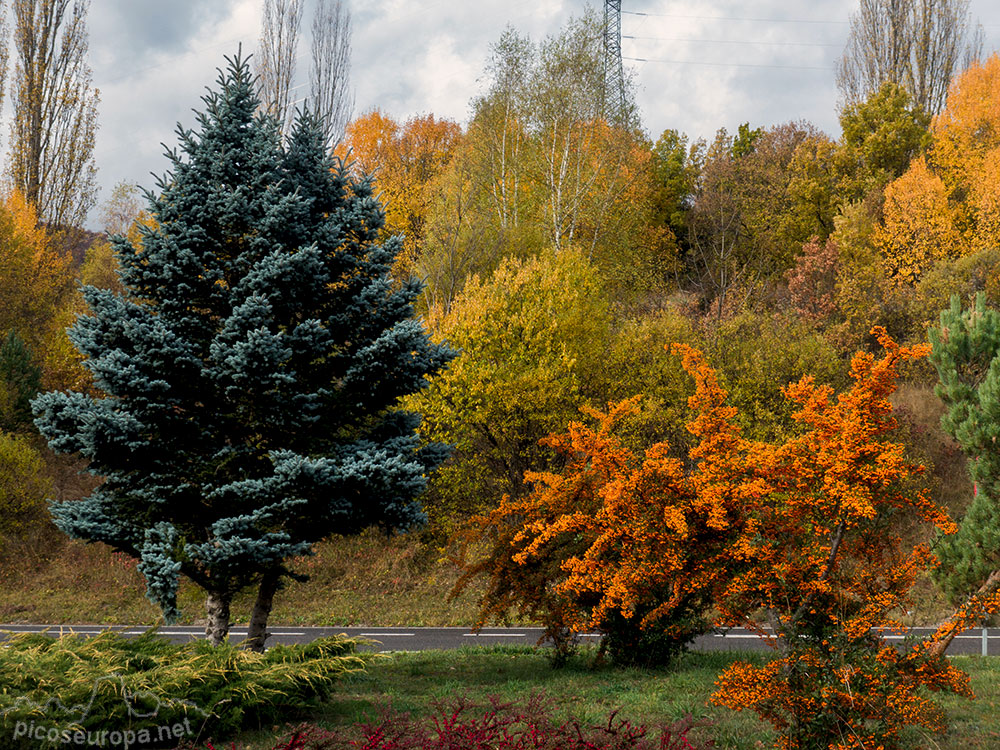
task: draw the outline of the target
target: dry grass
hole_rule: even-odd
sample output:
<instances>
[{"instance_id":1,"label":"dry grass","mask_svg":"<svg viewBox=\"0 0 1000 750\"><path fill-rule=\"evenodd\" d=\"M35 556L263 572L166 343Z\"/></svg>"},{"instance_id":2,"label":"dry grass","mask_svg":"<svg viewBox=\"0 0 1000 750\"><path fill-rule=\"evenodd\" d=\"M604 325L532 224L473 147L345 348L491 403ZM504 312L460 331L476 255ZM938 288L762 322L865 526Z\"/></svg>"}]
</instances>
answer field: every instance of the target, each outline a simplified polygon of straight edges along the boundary
<instances>
[{"instance_id":1,"label":"dry grass","mask_svg":"<svg viewBox=\"0 0 1000 750\"><path fill-rule=\"evenodd\" d=\"M386 536L371 531L356 537L336 537L317 546L317 555L295 561L294 569L310 576L308 583L292 582L277 596L271 622L302 625L337 626L361 625L400 626L432 626L467 625L475 620L477 592L470 590L452 602L447 599L458 575L456 566L440 558L440 552L411 535ZM7 623L70 623L155 624L160 621L160 611L145 598L145 584L133 561L101 544L90 545L66 539L54 531L24 548L17 558L0 561L0 621ZM203 616L203 595L191 583L183 583L179 596L183 624L197 623ZM252 603L249 591L233 602L234 623L246 623Z\"/></svg>"}]
</instances>

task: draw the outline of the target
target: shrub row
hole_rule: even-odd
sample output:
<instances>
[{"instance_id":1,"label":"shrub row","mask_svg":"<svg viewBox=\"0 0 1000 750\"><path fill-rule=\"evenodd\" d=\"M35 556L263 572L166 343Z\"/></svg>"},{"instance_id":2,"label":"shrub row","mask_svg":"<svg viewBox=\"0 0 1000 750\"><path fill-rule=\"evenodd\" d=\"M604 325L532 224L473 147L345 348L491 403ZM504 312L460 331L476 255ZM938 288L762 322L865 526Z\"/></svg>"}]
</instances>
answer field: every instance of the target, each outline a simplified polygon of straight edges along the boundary
<instances>
[{"instance_id":1,"label":"shrub row","mask_svg":"<svg viewBox=\"0 0 1000 750\"><path fill-rule=\"evenodd\" d=\"M244 727L285 720L298 715L328 697L339 677L365 668L366 659L355 652L356 641L339 637L321 639L303 646L275 646L263 654L250 653L228 643L214 648L200 640L180 645L169 643L151 631L132 639L110 631L92 638L69 635L54 638L44 634L11 634L0 649L0 746L17 750L27 748L90 746L175 747L180 740L229 734Z\"/></svg>"}]
</instances>

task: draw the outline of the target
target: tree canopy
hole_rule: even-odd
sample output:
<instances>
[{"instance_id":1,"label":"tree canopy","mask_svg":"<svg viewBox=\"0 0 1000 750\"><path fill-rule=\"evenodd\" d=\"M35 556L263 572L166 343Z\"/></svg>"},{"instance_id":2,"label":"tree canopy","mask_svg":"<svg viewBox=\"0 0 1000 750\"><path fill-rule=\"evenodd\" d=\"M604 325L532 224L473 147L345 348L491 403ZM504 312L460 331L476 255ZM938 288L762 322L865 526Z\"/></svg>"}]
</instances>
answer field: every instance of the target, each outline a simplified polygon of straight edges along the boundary
<instances>
[{"instance_id":1,"label":"tree canopy","mask_svg":"<svg viewBox=\"0 0 1000 750\"><path fill-rule=\"evenodd\" d=\"M397 399L424 387L426 375L439 371L453 355L446 346L432 343L412 314L419 283L393 279L389 271L400 249L399 239L376 242L384 215L368 180L355 181L327 152L322 126L309 114L299 118L284 148L274 119L259 114L247 63L237 56L205 99L197 133L179 129L180 147L149 206L155 223L143 230L141 245L119 235L114 240L124 294L88 286L83 292L91 313L80 318L70 333L101 393L51 392L34 400L37 424L56 452L79 452L105 481L87 499L51 504L57 525L72 536L106 543L139 559L151 599L161 606L168 620L175 619L178 578L182 573L208 592L209 637L216 643L227 635L231 596L249 585L259 586L250 640L261 647L271 600L283 577L293 574L285 563L331 533L350 533L374 524L404 529L424 519L416 498L445 449L434 443L421 446L414 431L420 415L397 408Z\"/></svg>"}]
</instances>

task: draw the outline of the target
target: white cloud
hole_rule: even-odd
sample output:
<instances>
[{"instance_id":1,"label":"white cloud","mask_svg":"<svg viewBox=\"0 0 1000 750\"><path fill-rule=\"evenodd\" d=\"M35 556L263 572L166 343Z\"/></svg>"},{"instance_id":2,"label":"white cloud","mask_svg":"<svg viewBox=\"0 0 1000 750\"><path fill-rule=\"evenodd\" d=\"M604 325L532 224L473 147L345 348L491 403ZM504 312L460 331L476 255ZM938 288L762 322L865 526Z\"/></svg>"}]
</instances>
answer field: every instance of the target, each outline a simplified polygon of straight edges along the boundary
<instances>
[{"instance_id":1,"label":"white cloud","mask_svg":"<svg viewBox=\"0 0 1000 750\"><path fill-rule=\"evenodd\" d=\"M654 139L668 126L709 139L721 125L732 131L745 120L758 127L804 118L835 136L838 131L833 63L840 55L856 0L819 0L809 3L780 0L623 0L622 31L627 35L652 39L623 39L624 55L649 59L646 63L624 61L636 73L645 128ZM97 157L105 197L116 182L129 179L151 187L150 171L162 172L166 165L159 142L175 145L174 123L193 125L192 107L200 108L205 86L214 85L215 71L242 41L246 52L256 46L261 0L101 0L90 5L91 53L95 84L102 89ZM508 24L535 40L557 32L570 16L583 13L585 0L353 0L353 76L358 112L377 106L400 120L424 112L465 122L489 49ZM987 50L996 48L1000 39L1000 4L992 0L972 0L971 11L986 24ZM304 80L308 59L308 26L314 0L308 0L303 28L300 80ZM786 23L778 19L813 20L821 23ZM724 40L756 44L720 44ZM780 67L739 67L734 64Z\"/></svg>"}]
</instances>

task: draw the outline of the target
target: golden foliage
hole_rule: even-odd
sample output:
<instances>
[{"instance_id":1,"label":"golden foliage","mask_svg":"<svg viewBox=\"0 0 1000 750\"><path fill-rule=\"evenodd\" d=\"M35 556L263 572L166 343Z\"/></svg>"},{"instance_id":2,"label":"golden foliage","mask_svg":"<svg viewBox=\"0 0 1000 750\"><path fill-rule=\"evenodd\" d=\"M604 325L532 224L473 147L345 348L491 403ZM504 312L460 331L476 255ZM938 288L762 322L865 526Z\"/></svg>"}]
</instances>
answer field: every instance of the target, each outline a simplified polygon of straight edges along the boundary
<instances>
[{"instance_id":1,"label":"golden foliage","mask_svg":"<svg viewBox=\"0 0 1000 750\"><path fill-rule=\"evenodd\" d=\"M966 246L952 219L952 213L943 181L929 170L923 156L914 159L908 171L885 188L884 223L876 228L874 242L881 253L886 270L897 284L913 284L938 261L965 255Z\"/></svg>"},{"instance_id":2,"label":"golden foliage","mask_svg":"<svg viewBox=\"0 0 1000 750\"><path fill-rule=\"evenodd\" d=\"M73 280L69 257L58 250L47 232L39 226L37 215L34 208L19 191L15 190L4 198L0 210L0 301L0 333L14 328L36 353L41 349L50 332L56 311L71 293Z\"/></svg>"},{"instance_id":3,"label":"golden foliage","mask_svg":"<svg viewBox=\"0 0 1000 750\"><path fill-rule=\"evenodd\" d=\"M428 185L444 168L462 137L461 128L454 121L436 118L432 115L412 117L402 125L375 108L347 125L345 137L334 152L339 156L353 162L355 171L374 175L386 212L383 236L404 235L404 249L400 267L410 271L421 246L430 203L433 197Z\"/></svg>"}]
</instances>

